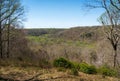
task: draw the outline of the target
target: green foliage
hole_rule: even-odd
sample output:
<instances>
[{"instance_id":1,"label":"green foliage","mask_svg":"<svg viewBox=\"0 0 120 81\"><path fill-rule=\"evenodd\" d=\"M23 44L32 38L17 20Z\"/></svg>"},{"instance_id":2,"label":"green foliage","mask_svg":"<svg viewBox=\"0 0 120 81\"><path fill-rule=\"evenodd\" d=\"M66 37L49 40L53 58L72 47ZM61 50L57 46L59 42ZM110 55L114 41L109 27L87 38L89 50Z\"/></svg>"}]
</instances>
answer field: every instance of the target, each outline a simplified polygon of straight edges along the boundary
<instances>
[{"instance_id":1,"label":"green foliage","mask_svg":"<svg viewBox=\"0 0 120 81\"><path fill-rule=\"evenodd\" d=\"M71 74L77 76L79 75L77 74L79 74L77 69L76 68L72 68L71 70Z\"/></svg>"},{"instance_id":2,"label":"green foliage","mask_svg":"<svg viewBox=\"0 0 120 81\"><path fill-rule=\"evenodd\" d=\"M78 69L76 70L80 70L80 63L75 62L71 62L73 63L73 68Z\"/></svg>"},{"instance_id":3,"label":"green foliage","mask_svg":"<svg viewBox=\"0 0 120 81\"><path fill-rule=\"evenodd\" d=\"M104 67L100 67L98 70L99 73L105 76L117 76L117 71L114 69L108 68L110 67L102 66Z\"/></svg>"},{"instance_id":4,"label":"green foliage","mask_svg":"<svg viewBox=\"0 0 120 81\"><path fill-rule=\"evenodd\" d=\"M66 40L62 38L53 37L49 34L43 34L45 35L35 36L26 36L26 38L33 42L36 42L43 45L43 44L46 45L60 44L72 45L75 46L73 45L83 47L94 48L95 47L94 43L89 43L81 41L70 40Z\"/></svg>"},{"instance_id":5,"label":"green foliage","mask_svg":"<svg viewBox=\"0 0 120 81\"><path fill-rule=\"evenodd\" d=\"M57 70L57 71L64 72L66 71L66 69L62 67L59 67Z\"/></svg>"},{"instance_id":6,"label":"green foliage","mask_svg":"<svg viewBox=\"0 0 120 81\"><path fill-rule=\"evenodd\" d=\"M79 66L79 70L82 72L89 74L93 74L97 73L97 71L95 67L93 66L91 66L86 63L80 63Z\"/></svg>"},{"instance_id":7,"label":"green foliage","mask_svg":"<svg viewBox=\"0 0 120 81\"><path fill-rule=\"evenodd\" d=\"M97 73L97 71L95 67L93 66L91 66L86 63L79 63L81 64L77 63L74 63L69 61L64 58L60 58L55 60L54 61L53 63L55 67L57 67L70 68L71 69L71 73L75 75L77 75L77 72L78 70L85 73L89 74L93 74Z\"/></svg>"},{"instance_id":8,"label":"green foliage","mask_svg":"<svg viewBox=\"0 0 120 81\"><path fill-rule=\"evenodd\" d=\"M59 59L55 59L53 63L54 66L57 67L72 68L73 66L73 64L71 62L64 58L57 58Z\"/></svg>"}]
</instances>

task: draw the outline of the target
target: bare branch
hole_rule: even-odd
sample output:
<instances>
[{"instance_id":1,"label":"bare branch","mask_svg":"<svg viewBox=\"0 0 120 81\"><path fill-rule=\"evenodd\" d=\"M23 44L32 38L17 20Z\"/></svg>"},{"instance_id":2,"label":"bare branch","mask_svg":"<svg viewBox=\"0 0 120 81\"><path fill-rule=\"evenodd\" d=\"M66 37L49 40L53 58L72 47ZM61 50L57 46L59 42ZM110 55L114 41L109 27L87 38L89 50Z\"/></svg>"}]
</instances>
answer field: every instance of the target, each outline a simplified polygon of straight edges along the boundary
<instances>
[{"instance_id":1,"label":"bare branch","mask_svg":"<svg viewBox=\"0 0 120 81\"><path fill-rule=\"evenodd\" d=\"M114 4L113 0L110 0L112 7L113 5L116 9L120 10L120 6L119 8L116 4ZM118 1L120 5L120 0L118 0Z\"/></svg>"}]
</instances>

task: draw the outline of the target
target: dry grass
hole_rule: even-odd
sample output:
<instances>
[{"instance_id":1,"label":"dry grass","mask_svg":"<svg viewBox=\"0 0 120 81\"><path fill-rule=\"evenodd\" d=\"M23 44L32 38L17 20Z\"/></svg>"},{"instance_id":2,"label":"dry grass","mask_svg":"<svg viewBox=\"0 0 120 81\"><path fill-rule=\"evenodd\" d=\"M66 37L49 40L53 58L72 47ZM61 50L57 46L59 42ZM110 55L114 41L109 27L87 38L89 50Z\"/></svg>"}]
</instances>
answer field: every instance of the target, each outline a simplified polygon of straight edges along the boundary
<instances>
[{"instance_id":1,"label":"dry grass","mask_svg":"<svg viewBox=\"0 0 120 81\"><path fill-rule=\"evenodd\" d=\"M24 80L28 81L32 81L36 80L41 81L119 81L120 79L118 80L117 78L109 77L102 77L102 75L92 75L86 74L79 72L79 75L77 76L71 75L69 72L69 70L67 70L63 72L64 71L59 71L56 69L55 68L51 69L41 69L37 67L25 67L27 68L19 67L0 67L0 79L2 79L7 80L5 79L13 80L26 81Z\"/></svg>"}]
</instances>

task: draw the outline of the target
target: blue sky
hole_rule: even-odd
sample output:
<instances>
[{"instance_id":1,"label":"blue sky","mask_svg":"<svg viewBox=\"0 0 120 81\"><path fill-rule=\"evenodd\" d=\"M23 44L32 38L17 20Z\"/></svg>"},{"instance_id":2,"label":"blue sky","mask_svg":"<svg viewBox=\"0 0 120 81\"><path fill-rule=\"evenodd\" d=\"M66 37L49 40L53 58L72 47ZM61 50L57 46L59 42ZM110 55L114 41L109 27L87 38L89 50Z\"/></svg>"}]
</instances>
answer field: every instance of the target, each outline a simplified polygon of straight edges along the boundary
<instances>
[{"instance_id":1,"label":"blue sky","mask_svg":"<svg viewBox=\"0 0 120 81\"><path fill-rule=\"evenodd\" d=\"M97 19L100 15L101 13L102 15L103 11L99 9L94 9L90 11L87 11L83 5L85 0L22 0L22 3L25 7L26 12L26 16L27 20L24 23L24 27L27 28L68 28L78 26L88 26L99 25L99 21L98 23Z\"/></svg>"}]
</instances>

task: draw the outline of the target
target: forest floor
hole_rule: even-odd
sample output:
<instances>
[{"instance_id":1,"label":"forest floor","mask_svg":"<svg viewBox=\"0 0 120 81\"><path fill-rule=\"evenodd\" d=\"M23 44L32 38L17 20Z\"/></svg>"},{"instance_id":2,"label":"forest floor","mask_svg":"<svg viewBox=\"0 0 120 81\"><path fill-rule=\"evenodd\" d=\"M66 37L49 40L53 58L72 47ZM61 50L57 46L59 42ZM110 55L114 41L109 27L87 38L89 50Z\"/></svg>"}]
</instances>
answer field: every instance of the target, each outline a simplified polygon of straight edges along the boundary
<instances>
[{"instance_id":1,"label":"forest floor","mask_svg":"<svg viewBox=\"0 0 120 81\"><path fill-rule=\"evenodd\" d=\"M41 69L38 67L0 67L0 81L120 81L120 79L113 77L104 77L101 75L95 75L87 74L80 72L79 71L79 75L77 76L71 75L69 70L65 70L61 71L56 68L48 69Z\"/></svg>"}]
</instances>

